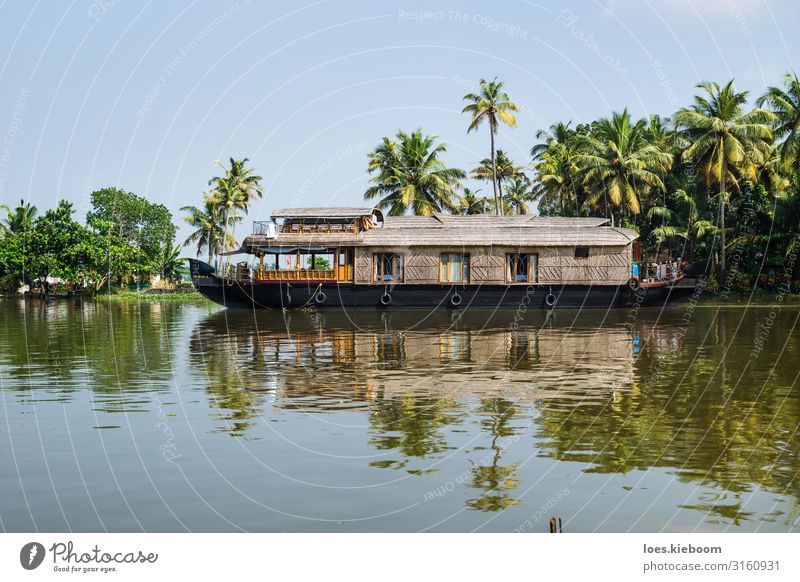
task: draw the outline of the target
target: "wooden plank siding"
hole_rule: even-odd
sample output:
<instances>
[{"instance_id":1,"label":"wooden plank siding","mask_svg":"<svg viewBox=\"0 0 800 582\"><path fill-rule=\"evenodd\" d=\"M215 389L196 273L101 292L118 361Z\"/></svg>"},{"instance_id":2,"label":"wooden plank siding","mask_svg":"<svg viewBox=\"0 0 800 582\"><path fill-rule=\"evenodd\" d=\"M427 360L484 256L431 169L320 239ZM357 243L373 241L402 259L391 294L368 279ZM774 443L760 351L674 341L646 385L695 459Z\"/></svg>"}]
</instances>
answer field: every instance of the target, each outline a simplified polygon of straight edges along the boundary
<instances>
[{"instance_id":1,"label":"wooden plank siding","mask_svg":"<svg viewBox=\"0 0 800 582\"><path fill-rule=\"evenodd\" d=\"M625 284L630 276L630 246L613 246L589 247L589 258L578 259L574 258L574 247L527 248L513 247L424 247L409 246L405 247L355 247L355 284L373 284L373 255L380 253L396 253L403 257L404 280L395 284L439 284L440 253L445 252L470 253L470 284L506 284L506 256L513 253L538 254L538 284L611 284L616 285Z\"/></svg>"}]
</instances>

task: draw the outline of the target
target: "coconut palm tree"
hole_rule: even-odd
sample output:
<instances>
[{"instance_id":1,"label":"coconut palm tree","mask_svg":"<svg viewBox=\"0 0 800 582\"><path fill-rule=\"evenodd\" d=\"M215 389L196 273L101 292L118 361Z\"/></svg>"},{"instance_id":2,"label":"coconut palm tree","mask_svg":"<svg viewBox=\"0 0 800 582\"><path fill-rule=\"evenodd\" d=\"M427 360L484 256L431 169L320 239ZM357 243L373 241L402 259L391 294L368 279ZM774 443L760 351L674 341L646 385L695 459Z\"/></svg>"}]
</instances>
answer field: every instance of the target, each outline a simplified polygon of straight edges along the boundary
<instances>
[{"instance_id":1,"label":"coconut palm tree","mask_svg":"<svg viewBox=\"0 0 800 582\"><path fill-rule=\"evenodd\" d=\"M659 174L668 171L672 164L672 155L649 143L645 137L646 123L643 119L633 123L626 108L622 113L614 112L610 118L602 118L595 124L591 133L580 138L584 142L586 152L575 155L575 162L580 167L583 174L583 184L590 190L586 203L592 206L602 206L611 213L612 225L614 221L613 209L617 208L625 214L634 215L641 213L643 200L653 189L664 190L664 184Z\"/></svg>"},{"instance_id":2,"label":"coconut palm tree","mask_svg":"<svg viewBox=\"0 0 800 582\"><path fill-rule=\"evenodd\" d=\"M482 160L479 166L473 169L471 173L472 177L479 180L489 181L496 180L497 191L501 201L503 197L503 183L522 177L524 177L524 167L516 164L512 161L502 149L497 149L494 162L488 158Z\"/></svg>"},{"instance_id":3,"label":"coconut palm tree","mask_svg":"<svg viewBox=\"0 0 800 582\"><path fill-rule=\"evenodd\" d=\"M782 140L779 147L780 157L785 168L791 168L796 178L800 177L800 81L795 71L789 71L784 78L784 88L771 86L756 102L759 107L767 107L777 118L774 130L775 137Z\"/></svg>"},{"instance_id":4,"label":"coconut palm tree","mask_svg":"<svg viewBox=\"0 0 800 582\"><path fill-rule=\"evenodd\" d=\"M511 127L515 127L517 123L515 117L511 112L520 110L518 104L511 101L509 95L502 90L503 83L495 78L491 82L481 79L479 93L469 93L462 98L469 103L462 109L462 113L469 113L472 121L468 127L468 132L476 130L485 120L489 126L490 136L490 160L492 160L493 174L493 185L496 214L501 215L501 203L497 187L497 174L495 148L495 139L500 121Z\"/></svg>"},{"instance_id":5,"label":"coconut palm tree","mask_svg":"<svg viewBox=\"0 0 800 582\"><path fill-rule=\"evenodd\" d=\"M486 214L489 203L489 200L485 197L479 197L478 194L481 190L473 191L469 188L464 188L461 197L461 201L458 210L460 214L467 215Z\"/></svg>"},{"instance_id":6,"label":"coconut palm tree","mask_svg":"<svg viewBox=\"0 0 800 582\"><path fill-rule=\"evenodd\" d=\"M697 244L706 236L717 232L713 217L713 211L709 213L705 203L707 199L704 192L700 192L700 188L696 187L690 190L679 189L671 193L672 205L677 207L677 211L667 206L653 206L647 212L647 218L653 221L660 219L661 223L650 232L650 236L659 244L666 242L671 245L671 241L677 239L686 239L686 256L693 256Z\"/></svg>"},{"instance_id":7,"label":"coconut palm tree","mask_svg":"<svg viewBox=\"0 0 800 582\"><path fill-rule=\"evenodd\" d=\"M551 125L549 129L542 129L536 132L536 138L541 141L532 147L530 153L532 158L537 161L544 152L552 152L557 149L566 147L575 140L576 132L570 127L571 123L556 122L558 123Z\"/></svg>"},{"instance_id":8,"label":"coconut palm tree","mask_svg":"<svg viewBox=\"0 0 800 582\"><path fill-rule=\"evenodd\" d=\"M223 252L228 248L229 244L236 245L234 234L235 223L240 221L239 212L248 213L249 207L253 200L263 196L262 177L254 174L254 169L246 167L249 158L235 159L231 156L229 169L218 161L214 163L224 170L224 174L213 178L208 182L211 187L209 193L211 202L222 209L223 216L222 225L224 233L222 244Z\"/></svg>"},{"instance_id":9,"label":"coconut palm tree","mask_svg":"<svg viewBox=\"0 0 800 582\"><path fill-rule=\"evenodd\" d=\"M368 169L372 185L364 194L365 199L381 198L376 206L388 210L391 216L403 215L410 210L413 214L427 216L444 210L453 211L457 208L455 202L457 195L455 189L466 176L465 172L459 169L447 167L438 157L446 151L445 143L437 143L437 135L422 135L422 129L409 134L399 130L395 139L385 137L380 145L368 155Z\"/></svg>"},{"instance_id":10,"label":"coconut palm tree","mask_svg":"<svg viewBox=\"0 0 800 582\"><path fill-rule=\"evenodd\" d=\"M528 203L534 200L530 182L527 178L521 177L515 179L507 188L503 201L504 205L508 207L512 214L523 215L531 213Z\"/></svg>"},{"instance_id":11,"label":"coconut palm tree","mask_svg":"<svg viewBox=\"0 0 800 582\"><path fill-rule=\"evenodd\" d=\"M232 236L227 235L223 225L224 221L222 207L214 203L207 195L202 209L195 206L184 206L179 210L190 213L183 219L195 229L184 242L183 247L196 243L196 254L197 258L206 248L209 265L213 262L214 257L223 252L223 248L230 245ZM228 244L223 244L223 239L228 236ZM241 216L236 218L241 221Z\"/></svg>"},{"instance_id":12,"label":"coconut palm tree","mask_svg":"<svg viewBox=\"0 0 800 582\"><path fill-rule=\"evenodd\" d=\"M1 207L7 212L7 216L2 225L3 230L15 234L29 229L32 225L38 211L37 207L28 203L21 199L18 206L13 209L6 206Z\"/></svg>"},{"instance_id":13,"label":"coconut palm tree","mask_svg":"<svg viewBox=\"0 0 800 582\"><path fill-rule=\"evenodd\" d=\"M694 165L701 180L710 189L717 186L719 199L718 217L720 240L720 277L725 278L726 264L725 210L729 186L738 190L742 179L756 180L759 167L763 166L769 157L773 132L769 124L776 122L776 115L764 109L758 108L745 112L747 92L735 92L732 80L722 87L717 83L704 82L696 86L703 92L696 96L694 106L680 109L675 117L677 124L686 130L691 143L682 154L683 160Z\"/></svg>"},{"instance_id":14,"label":"coconut palm tree","mask_svg":"<svg viewBox=\"0 0 800 582\"><path fill-rule=\"evenodd\" d=\"M570 123L559 123L551 126L549 130L539 130L535 136L541 141L532 147L531 152L535 176L532 194L541 209L547 210L554 209L560 213L577 213L585 198L584 190L581 184L581 170L576 161L576 156L581 150L581 143L575 131L570 127Z\"/></svg>"}]
</instances>

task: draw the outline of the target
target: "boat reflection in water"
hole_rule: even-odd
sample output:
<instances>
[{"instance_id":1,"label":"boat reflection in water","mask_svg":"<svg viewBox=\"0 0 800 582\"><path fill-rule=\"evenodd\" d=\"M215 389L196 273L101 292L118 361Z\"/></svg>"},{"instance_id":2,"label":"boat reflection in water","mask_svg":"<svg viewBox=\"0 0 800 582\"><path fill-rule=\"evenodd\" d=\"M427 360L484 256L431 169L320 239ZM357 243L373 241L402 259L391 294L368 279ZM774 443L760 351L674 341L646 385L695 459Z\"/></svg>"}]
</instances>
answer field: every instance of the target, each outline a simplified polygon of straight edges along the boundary
<instances>
[{"instance_id":1,"label":"boat reflection in water","mask_svg":"<svg viewBox=\"0 0 800 582\"><path fill-rule=\"evenodd\" d=\"M49 303L0 301L0 376L8 445L0 448L0 473L0 516L6 531L240 531L546 531L549 517L562 517L565 531L790 531L796 528L800 450L799 334L800 308L786 305L765 335L770 308L696 307L687 320L687 309L508 311L470 310L242 311L165 303L82 301Z\"/></svg>"},{"instance_id":2,"label":"boat reflection in water","mask_svg":"<svg viewBox=\"0 0 800 582\"><path fill-rule=\"evenodd\" d=\"M725 311L698 310L690 327L685 324L684 311L641 312L633 322L626 311L526 313L446 312L425 311L332 313L296 312L219 312L200 322L191 339L192 362L209 380L209 390L221 410L219 429L241 437L257 430L264 407L307 414L350 412L367 419L369 466L421 477L437 473L439 486L419 494L426 502L450 491L463 491L463 507L490 512L526 505L519 518L535 510L560 490L573 494L556 512L582 512L572 518L572 529L647 530L698 528L717 529L749 523L774 524L777 530L790 528L797 497L798 442L796 430L800 417L797 397L791 393L792 372L777 372L773 381L763 384L774 362L753 363L730 355L748 349L747 340L725 341L734 324Z\"/></svg>"}]
</instances>

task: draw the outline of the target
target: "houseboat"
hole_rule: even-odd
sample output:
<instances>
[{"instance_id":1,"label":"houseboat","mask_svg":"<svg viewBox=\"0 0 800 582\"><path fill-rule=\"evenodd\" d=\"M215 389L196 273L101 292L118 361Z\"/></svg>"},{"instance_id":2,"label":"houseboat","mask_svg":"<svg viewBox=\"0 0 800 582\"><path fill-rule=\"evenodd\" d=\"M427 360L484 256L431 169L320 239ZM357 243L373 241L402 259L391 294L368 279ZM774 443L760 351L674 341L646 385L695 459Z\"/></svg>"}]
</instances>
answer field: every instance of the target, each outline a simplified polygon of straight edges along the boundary
<instances>
[{"instance_id":1,"label":"houseboat","mask_svg":"<svg viewBox=\"0 0 800 582\"><path fill-rule=\"evenodd\" d=\"M240 248L223 254L220 272L206 262L190 259L192 280L197 290L212 301L228 307L261 308L372 308L391 309L399 307L450 308L604 308L638 304L661 304L691 293L691 287L679 285L682 277L677 268L657 270L663 275L653 278L639 277L637 232L629 229L609 226L604 218L433 214L429 216L385 216L378 208L290 208L275 210L268 221L255 221L253 233L245 238Z\"/></svg>"}]
</instances>

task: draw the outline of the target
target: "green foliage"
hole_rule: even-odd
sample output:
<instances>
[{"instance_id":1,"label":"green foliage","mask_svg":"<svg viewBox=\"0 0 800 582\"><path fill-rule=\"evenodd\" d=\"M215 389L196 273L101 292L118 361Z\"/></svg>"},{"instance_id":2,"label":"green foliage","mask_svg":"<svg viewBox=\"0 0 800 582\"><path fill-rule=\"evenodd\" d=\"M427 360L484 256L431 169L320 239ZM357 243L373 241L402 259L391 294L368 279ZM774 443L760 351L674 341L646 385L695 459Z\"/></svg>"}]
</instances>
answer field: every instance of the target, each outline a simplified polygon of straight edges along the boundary
<instances>
[{"instance_id":1,"label":"green foliage","mask_svg":"<svg viewBox=\"0 0 800 582\"><path fill-rule=\"evenodd\" d=\"M161 269L165 252L172 250L176 231L171 214L165 206L152 203L135 194L115 188L106 188L91 193L92 210L87 215L87 222L96 236L85 250L93 259L95 267L105 262L105 272L116 284L124 284L137 279L147 279Z\"/></svg>"},{"instance_id":2,"label":"green foliage","mask_svg":"<svg viewBox=\"0 0 800 582\"><path fill-rule=\"evenodd\" d=\"M502 123L510 127L515 127L517 122L513 112L519 111L519 105L511 100L509 96L503 89L503 82L496 79L489 81L480 79L479 92L466 94L462 99L468 104L462 109L462 113L468 113L471 117L467 132L474 131L485 122L489 126L490 140L490 155L488 159L492 168L492 177L491 181L493 188L496 214L502 214L501 199L498 177L497 155L495 151L495 140L499 124Z\"/></svg>"},{"instance_id":3,"label":"green foliage","mask_svg":"<svg viewBox=\"0 0 800 582\"><path fill-rule=\"evenodd\" d=\"M73 204L62 200L54 208L37 217L37 208L21 202L17 209L7 211L6 226L0 238L0 285L5 292L12 292L21 285L52 277L75 283L80 281L96 290L109 283L109 276L118 285L135 279L146 280L161 270L167 277L179 277L181 266L176 264L177 252L173 244L176 227L172 224L170 212L163 205L150 203L136 195L109 187L92 194L92 211L87 214L88 227L75 220Z\"/></svg>"},{"instance_id":4,"label":"green foliage","mask_svg":"<svg viewBox=\"0 0 800 582\"><path fill-rule=\"evenodd\" d=\"M307 268L317 270L329 270L332 268L331 263L327 258L318 256L314 258L313 266L311 257L308 257L307 262Z\"/></svg>"},{"instance_id":5,"label":"green foliage","mask_svg":"<svg viewBox=\"0 0 800 582\"><path fill-rule=\"evenodd\" d=\"M241 220L239 213L247 214L251 203L255 199L259 199L263 196L262 177L255 174L253 169L247 167L248 158L236 159L231 156L229 169L217 161L218 166L224 170L224 175L213 177L209 182L210 190L207 195L206 200L222 218L222 230L221 245L223 252L235 246L236 242L233 232L237 221Z\"/></svg>"},{"instance_id":6,"label":"green foliage","mask_svg":"<svg viewBox=\"0 0 800 582\"><path fill-rule=\"evenodd\" d=\"M433 135L423 135L420 129L410 134L399 131L395 140L385 137L380 145L372 152L368 154L368 171L372 176L370 180L373 185L364 194L365 199L381 198L376 206L382 209L388 209L390 216L402 215L410 210L417 215L430 215L443 210L457 210L455 189L466 175L462 170L447 167L438 157L447 150L445 144L436 142L437 137Z\"/></svg>"}]
</instances>

